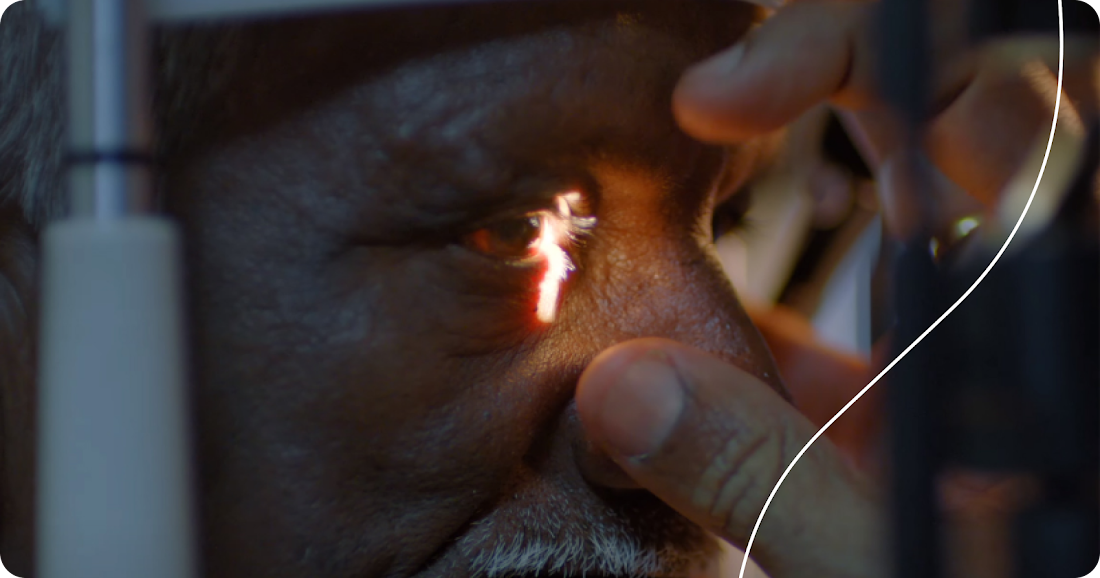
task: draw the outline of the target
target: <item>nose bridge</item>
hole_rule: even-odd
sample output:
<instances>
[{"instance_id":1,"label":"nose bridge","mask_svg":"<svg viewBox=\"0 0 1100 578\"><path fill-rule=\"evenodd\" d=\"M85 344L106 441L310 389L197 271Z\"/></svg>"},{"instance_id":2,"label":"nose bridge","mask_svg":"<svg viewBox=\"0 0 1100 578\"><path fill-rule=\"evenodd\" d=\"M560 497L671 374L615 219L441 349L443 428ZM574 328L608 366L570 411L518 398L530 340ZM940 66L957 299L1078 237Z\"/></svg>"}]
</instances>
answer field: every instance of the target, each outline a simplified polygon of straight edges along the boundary
<instances>
[{"instance_id":1,"label":"nose bridge","mask_svg":"<svg viewBox=\"0 0 1100 578\"><path fill-rule=\"evenodd\" d=\"M581 288L590 311L599 311L591 319L590 331L605 346L639 337L661 337L678 341L715 354L770 383L778 383L773 361L760 335L737 300L735 292L712 251L690 233L671 235L651 231L618 239L608 247L609 255L598 269L588 272Z\"/></svg>"}]
</instances>

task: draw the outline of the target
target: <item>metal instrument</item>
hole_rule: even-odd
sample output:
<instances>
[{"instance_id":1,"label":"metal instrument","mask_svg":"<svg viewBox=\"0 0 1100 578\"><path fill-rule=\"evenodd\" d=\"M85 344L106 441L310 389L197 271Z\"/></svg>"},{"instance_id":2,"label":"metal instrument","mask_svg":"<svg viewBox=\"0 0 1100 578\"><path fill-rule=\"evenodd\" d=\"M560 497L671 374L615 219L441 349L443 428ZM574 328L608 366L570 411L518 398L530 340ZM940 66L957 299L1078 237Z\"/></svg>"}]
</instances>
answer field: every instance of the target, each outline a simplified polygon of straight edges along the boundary
<instances>
[{"instance_id":1,"label":"metal instrument","mask_svg":"<svg viewBox=\"0 0 1100 578\"><path fill-rule=\"evenodd\" d=\"M1001 259L966 301L896 367L887 386L890 428L892 545L896 578L935 578L948 575L938 487L942 474L953 469L1030 477L1037 487L1037 497L1019 513L1013 531L1013 577L1082 577L1093 570L1100 556L1100 344L1100 213L1094 193L1100 150L1100 127L1093 126L1078 174L1057 215L1038 236L1021 242L1024 246ZM962 263L936 263L928 248L932 230L926 220L936 209L924 206L925 226L902 246L895 257L895 341L899 353L936 321L982 274L1000 247L984 250ZM908 148L916 155L929 114L928 9L924 0L885 0L882 7L883 91L909 128ZM1057 34L1061 7L1054 2L1023 0L973 3L971 32L975 43L1018 31ZM1092 33L1100 50L1092 8L1072 0L1063 2L1067 33ZM909 177L914 191L928 190L929 176L916 169Z\"/></svg>"}]
</instances>

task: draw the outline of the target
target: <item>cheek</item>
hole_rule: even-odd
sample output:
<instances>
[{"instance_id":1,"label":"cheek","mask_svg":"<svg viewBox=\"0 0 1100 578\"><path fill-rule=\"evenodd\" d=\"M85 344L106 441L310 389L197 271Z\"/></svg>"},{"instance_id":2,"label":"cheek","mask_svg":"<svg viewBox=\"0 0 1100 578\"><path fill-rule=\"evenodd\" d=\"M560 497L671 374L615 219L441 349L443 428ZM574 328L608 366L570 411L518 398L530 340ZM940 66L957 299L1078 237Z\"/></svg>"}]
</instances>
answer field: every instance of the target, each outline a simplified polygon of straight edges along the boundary
<instances>
[{"instance_id":1,"label":"cheek","mask_svg":"<svg viewBox=\"0 0 1100 578\"><path fill-rule=\"evenodd\" d=\"M433 287L431 275L399 275L397 269L372 269L353 292L321 286L340 282L287 265L281 274L251 277L206 273L203 278L234 279L234 285L209 283L223 305L204 309L205 324L219 342L206 344L202 405L207 522L222 544L234 543L233 535L246 535L260 544L291 540L295 535L318 551L343 555L333 549L350 533L364 536L360 554L382 559L385 552L400 552L402 560L421 561L479 511L497 499L548 419L569 395L570 385L538 351L520 353L497 346L489 353L454 348L486 328L452 309L465 301ZM379 525L378 520L402 520L398 526Z\"/></svg>"}]
</instances>

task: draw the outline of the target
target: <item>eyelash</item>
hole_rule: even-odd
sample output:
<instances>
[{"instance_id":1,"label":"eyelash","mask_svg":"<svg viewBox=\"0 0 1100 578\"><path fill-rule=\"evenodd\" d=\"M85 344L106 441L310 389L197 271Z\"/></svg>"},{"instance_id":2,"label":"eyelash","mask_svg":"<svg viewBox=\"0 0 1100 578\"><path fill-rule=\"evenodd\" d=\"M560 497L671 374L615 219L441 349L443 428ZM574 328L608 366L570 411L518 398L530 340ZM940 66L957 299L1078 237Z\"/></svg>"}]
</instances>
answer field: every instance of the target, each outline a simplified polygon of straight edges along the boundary
<instances>
[{"instance_id":1,"label":"eyelash","mask_svg":"<svg viewBox=\"0 0 1100 578\"><path fill-rule=\"evenodd\" d=\"M574 215L570 215L566 222L567 228L566 232L568 241L566 246L562 247L567 251L582 243L588 237L592 234L596 224L596 217L581 217Z\"/></svg>"},{"instance_id":2,"label":"eyelash","mask_svg":"<svg viewBox=\"0 0 1100 578\"><path fill-rule=\"evenodd\" d=\"M590 235L596 224L594 216L584 216L587 212L583 206L584 198L580 193L572 192L554 197L558 207L538 210L514 217L499 219L463 236L462 244L474 252L495 262L522 267L541 262L547 257L538 247L553 230L561 230L561 234L555 235L553 243L566 253L568 267L571 272L575 267L573 250L586 237ZM494 243L494 235L506 237L502 243ZM512 257L506 254L510 252L518 253L525 250L526 255ZM531 239L525 240L524 233L531 234ZM522 230L527 225L532 226L530 230Z\"/></svg>"},{"instance_id":3,"label":"eyelash","mask_svg":"<svg viewBox=\"0 0 1100 578\"><path fill-rule=\"evenodd\" d=\"M590 235L595 226L595 217L582 217L570 214L562 218L561 212L553 215L551 210L541 212L540 219L542 230L536 243L548 242L549 247L538 250L526 264L542 263L547 262L551 268L555 253L563 262L564 269L560 276L560 281L564 282L572 272L577 270L579 263L576 250L586 236ZM544 236L555 225L564 227L564 234L548 240ZM557 221L553 225L550 221Z\"/></svg>"},{"instance_id":4,"label":"eyelash","mask_svg":"<svg viewBox=\"0 0 1100 578\"><path fill-rule=\"evenodd\" d=\"M595 226L597 220L586 209L583 195L575 190L554 196L556 207L543 209L514 218L499 220L464 236L463 245L475 253L493 260L498 265L503 264L521 268L526 272L533 272L535 264L545 265L537 291L538 298L535 313L538 320L544 323L552 323L556 316L562 285L576 268L574 249L583 237L589 234Z\"/></svg>"}]
</instances>

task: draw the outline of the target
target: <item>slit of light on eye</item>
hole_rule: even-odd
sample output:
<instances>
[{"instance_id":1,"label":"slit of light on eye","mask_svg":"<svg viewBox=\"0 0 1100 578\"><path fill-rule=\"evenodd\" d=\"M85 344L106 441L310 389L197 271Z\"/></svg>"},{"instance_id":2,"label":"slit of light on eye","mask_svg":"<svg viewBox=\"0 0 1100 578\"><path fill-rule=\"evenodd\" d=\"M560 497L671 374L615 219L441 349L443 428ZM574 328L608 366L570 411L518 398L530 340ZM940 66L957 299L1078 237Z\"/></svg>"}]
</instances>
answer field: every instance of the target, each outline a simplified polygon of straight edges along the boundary
<instances>
[{"instance_id":1,"label":"slit of light on eye","mask_svg":"<svg viewBox=\"0 0 1100 578\"><path fill-rule=\"evenodd\" d=\"M542 323L551 323L555 320L559 306L561 287L572 269L573 265L568 254L562 246L571 239L570 223L572 215L571 202L578 202L581 197L580 193L572 192L557 196L558 214L549 214L543 217L541 234L537 242L537 249L547 260L547 267L539 286L539 298L536 310L536 316Z\"/></svg>"}]
</instances>

